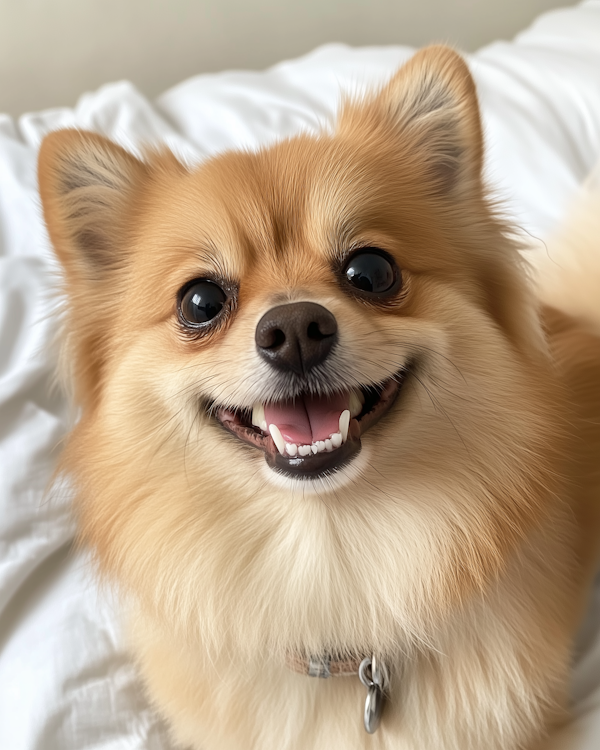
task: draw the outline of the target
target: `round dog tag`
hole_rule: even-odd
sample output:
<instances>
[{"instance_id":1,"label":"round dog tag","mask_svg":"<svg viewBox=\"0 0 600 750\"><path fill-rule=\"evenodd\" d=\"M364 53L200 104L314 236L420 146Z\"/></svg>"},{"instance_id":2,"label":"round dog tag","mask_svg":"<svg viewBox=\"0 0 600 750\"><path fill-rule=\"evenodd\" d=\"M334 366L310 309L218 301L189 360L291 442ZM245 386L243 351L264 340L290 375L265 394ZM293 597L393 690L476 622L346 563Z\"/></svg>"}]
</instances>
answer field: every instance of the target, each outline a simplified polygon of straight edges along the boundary
<instances>
[{"instance_id":1,"label":"round dog tag","mask_svg":"<svg viewBox=\"0 0 600 750\"><path fill-rule=\"evenodd\" d=\"M368 688L364 711L364 726L367 733L372 734L376 731L380 723L384 700L382 692L375 684Z\"/></svg>"}]
</instances>

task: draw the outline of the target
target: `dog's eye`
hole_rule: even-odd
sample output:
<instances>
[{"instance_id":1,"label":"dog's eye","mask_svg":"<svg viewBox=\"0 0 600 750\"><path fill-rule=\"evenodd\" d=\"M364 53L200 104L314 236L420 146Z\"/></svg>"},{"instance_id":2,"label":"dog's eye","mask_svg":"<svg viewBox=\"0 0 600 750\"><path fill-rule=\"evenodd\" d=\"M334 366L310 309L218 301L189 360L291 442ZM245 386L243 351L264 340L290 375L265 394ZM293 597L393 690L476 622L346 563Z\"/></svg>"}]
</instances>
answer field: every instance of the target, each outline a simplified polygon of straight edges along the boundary
<instances>
[{"instance_id":1,"label":"dog's eye","mask_svg":"<svg viewBox=\"0 0 600 750\"><path fill-rule=\"evenodd\" d=\"M227 294L217 283L207 279L199 279L192 282L184 288L179 307L183 319L186 324L193 326L200 326L214 319L223 309L227 300Z\"/></svg>"},{"instance_id":2,"label":"dog's eye","mask_svg":"<svg viewBox=\"0 0 600 750\"><path fill-rule=\"evenodd\" d=\"M398 291L401 281L400 271L390 257L382 251L374 248L364 248L354 254L346 265L344 271L347 281L356 289L368 295L376 296L393 294Z\"/></svg>"}]
</instances>

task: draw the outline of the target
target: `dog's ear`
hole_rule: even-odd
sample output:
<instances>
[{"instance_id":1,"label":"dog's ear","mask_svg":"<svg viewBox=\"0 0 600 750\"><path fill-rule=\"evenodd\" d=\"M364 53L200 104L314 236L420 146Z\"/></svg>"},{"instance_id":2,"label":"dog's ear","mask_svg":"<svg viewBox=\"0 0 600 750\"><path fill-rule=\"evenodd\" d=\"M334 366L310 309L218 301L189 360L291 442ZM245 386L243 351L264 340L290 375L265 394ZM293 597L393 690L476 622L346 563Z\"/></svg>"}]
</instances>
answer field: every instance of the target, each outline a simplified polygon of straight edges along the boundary
<instances>
[{"instance_id":1,"label":"dog's ear","mask_svg":"<svg viewBox=\"0 0 600 750\"><path fill-rule=\"evenodd\" d=\"M64 333L63 368L75 389L75 400L85 404L94 399L99 391L108 344L109 321L116 319L116 306L120 298L117 288L120 274L114 272L126 262L131 244L133 206L139 198L139 187L147 171L146 166L126 151L98 135L74 130L61 130L48 135L42 143L39 159L39 183L45 219L54 248L64 268L64 290L68 299Z\"/></svg>"},{"instance_id":2,"label":"dog's ear","mask_svg":"<svg viewBox=\"0 0 600 750\"><path fill-rule=\"evenodd\" d=\"M120 147L93 133L74 130L61 130L49 134L42 143L38 166L39 184L45 219L53 245L69 277L85 281L93 281L103 278L109 270L122 262L127 227L124 220L135 191L146 170L145 165Z\"/></svg>"},{"instance_id":3,"label":"dog's ear","mask_svg":"<svg viewBox=\"0 0 600 750\"><path fill-rule=\"evenodd\" d=\"M376 132L396 139L411 156L412 162L425 172L435 192L446 193L461 190L480 181L483 156L483 139L475 85L464 59L451 48L442 45L427 47L417 52L375 96L361 102L351 102L342 108L339 123L340 131L370 128L371 136Z\"/></svg>"}]
</instances>

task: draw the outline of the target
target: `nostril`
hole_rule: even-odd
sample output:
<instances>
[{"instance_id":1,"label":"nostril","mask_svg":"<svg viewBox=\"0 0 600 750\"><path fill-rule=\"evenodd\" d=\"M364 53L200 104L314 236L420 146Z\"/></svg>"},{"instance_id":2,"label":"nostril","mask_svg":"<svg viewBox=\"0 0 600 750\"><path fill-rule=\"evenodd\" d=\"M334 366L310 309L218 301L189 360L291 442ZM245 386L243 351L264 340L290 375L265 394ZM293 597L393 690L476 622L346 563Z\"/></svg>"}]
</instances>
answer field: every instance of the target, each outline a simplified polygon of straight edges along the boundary
<instances>
[{"instance_id":1,"label":"nostril","mask_svg":"<svg viewBox=\"0 0 600 750\"><path fill-rule=\"evenodd\" d=\"M272 343L269 344L267 348L275 349L279 347L285 343L286 337L284 332L280 329L276 329L271 332L271 337Z\"/></svg>"},{"instance_id":2,"label":"nostril","mask_svg":"<svg viewBox=\"0 0 600 750\"><path fill-rule=\"evenodd\" d=\"M267 320L265 325L259 325L256 332L256 343L260 348L269 350L279 348L285 343L286 337L284 330L276 325L272 325L272 321Z\"/></svg>"},{"instance_id":3,"label":"nostril","mask_svg":"<svg viewBox=\"0 0 600 750\"><path fill-rule=\"evenodd\" d=\"M308 338L316 341L320 341L329 336L334 334L331 333L323 332L318 322L312 322L308 325L307 332Z\"/></svg>"}]
</instances>

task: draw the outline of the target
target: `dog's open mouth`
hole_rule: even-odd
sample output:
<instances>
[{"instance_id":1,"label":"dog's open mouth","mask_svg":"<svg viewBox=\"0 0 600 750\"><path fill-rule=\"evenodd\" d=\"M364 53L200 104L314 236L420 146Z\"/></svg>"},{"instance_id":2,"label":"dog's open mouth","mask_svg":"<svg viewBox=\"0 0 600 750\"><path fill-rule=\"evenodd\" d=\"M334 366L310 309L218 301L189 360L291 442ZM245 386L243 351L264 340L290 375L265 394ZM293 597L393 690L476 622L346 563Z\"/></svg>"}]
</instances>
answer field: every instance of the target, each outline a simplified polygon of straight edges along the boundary
<instances>
[{"instance_id":1,"label":"dog's open mouth","mask_svg":"<svg viewBox=\"0 0 600 750\"><path fill-rule=\"evenodd\" d=\"M406 377L404 370L378 386L371 386L340 392L331 396L300 395L293 399L263 404L258 402L252 410L217 407L213 406L211 410L221 424L231 433L248 444L263 451L270 467L299 478L312 478L338 470L354 458L361 451L361 436L387 412L396 400Z\"/></svg>"}]
</instances>

